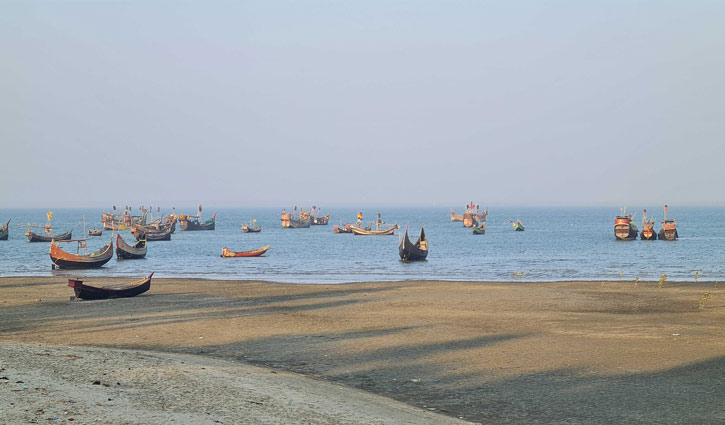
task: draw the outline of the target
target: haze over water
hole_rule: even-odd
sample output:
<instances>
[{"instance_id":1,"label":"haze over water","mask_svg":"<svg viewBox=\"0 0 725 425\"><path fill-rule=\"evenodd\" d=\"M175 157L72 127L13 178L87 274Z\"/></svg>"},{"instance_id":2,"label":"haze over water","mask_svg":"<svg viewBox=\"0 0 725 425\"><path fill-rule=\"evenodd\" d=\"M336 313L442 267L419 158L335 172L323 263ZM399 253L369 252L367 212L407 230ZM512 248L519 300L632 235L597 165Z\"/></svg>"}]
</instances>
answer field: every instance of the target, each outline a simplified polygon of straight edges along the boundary
<instances>
[{"instance_id":1,"label":"haze over water","mask_svg":"<svg viewBox=\"0 0 725 425\"><path fill-rule=\"evenodd\" d=\"M693 280L695 270L700 270L700 280L725 282L725 208L719 207L671 207L667 217L677 219L680 240L676 241L614 241L613 218L619 213L618 207L490 207L486 235L475 235L460 223L451 223L448 207L362 208L366 222L381 211L384 222L400 224L402 231L409 222L411 239L416 239L421 224L425 224L430 250L427 262L401 263L397 252L398 236L360 236L333 233L333 226L342 220L353 221L358 210L347 208L322 209L332 212L329 226L313 226L308 229L283 229L280 224L280 208L230 208L218 209L216 231L184 232L178 227L170 242L149 242L148 258L140 260L112 260L98 270L51 270L48 243L29 243L24 235L27 222L44 223L46 209L0 209L0 220L12 218L9 241L0 241L0 276L57 276L63 279L69 276L139 276L154 272L156 277L190 277L210 279L261 280L295 283L332 283L420 279L439 280L496 281L510 280L539 281L577 280L656 280L665 272L670 281ZM52 224L58 233L72 229L75 238L82 234L82 215L86 217L88 227L100 227L101 209L55 209ZM267 254L259 258L220 258L223 246L239 252L264 246L272 245ZM239 227L253 217L263 226L262 233L244 234ZM88 250L96 250L111 238L111 231L104 231L103 237L89 238ZM526 232L514 232L509 221L519 219L526 225ZM649 214L657 217L656 231L661 220L654 206L647 206ZM638 224L641 207L629 208ZM128 242L135 240L127 230L121 236ZM214 210L206 205L203 216L209 218ZM176 210L193 214L194 207ZM75 244L64 244L64 248L75 251ZM513 273L522 271L525 277L513 277ZM455 210L462 213L463 203Z\"/></svg>"}]
</instances>

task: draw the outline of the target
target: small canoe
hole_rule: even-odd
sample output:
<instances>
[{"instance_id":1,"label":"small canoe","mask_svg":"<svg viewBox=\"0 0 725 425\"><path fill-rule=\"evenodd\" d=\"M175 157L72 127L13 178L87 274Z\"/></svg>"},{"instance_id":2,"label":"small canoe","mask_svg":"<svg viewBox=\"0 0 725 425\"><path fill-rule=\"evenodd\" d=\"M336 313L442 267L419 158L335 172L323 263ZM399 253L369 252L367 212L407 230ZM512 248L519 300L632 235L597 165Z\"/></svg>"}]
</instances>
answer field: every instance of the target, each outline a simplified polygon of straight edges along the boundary
<instances>
[{"instance_id":1,"label":"small canoe","mask_svg":"<svg viewBox=\"0 0 725 425\"><path fill-rule=\"evenodd\" d=\"M96 300L114 298L132 297L150 290L151 279L154 273L151 273L148 277L126 284L117 285L99 286L90 285L85 283L80 279L68 279L68 286L73 288L77 298L88 300Z\"/></svg>"},{"instance_id":2,"label":"small canoe","mask_svg":"<svg viewBox=\"0 0 725 425\"><path fill-rule=\"evenodd\" d=\"M513 229L516 231L523 231L525 230L525 226L518 220L515 222L511 221L513 226Z\"/></svg>"},{"instance_id":3,"label":"small canoe","mask_svg":"<svg viewBox=\"0 0 725 425\"><path fill-rule=\"evenodd\" d=\"M88 236L101 236L103 231L102 229L96 229L88 231Z\"/></svg>"},{"instance_id":4,"label":"small canoe","mask_svg":"<svg viewBox=\"0 0 725 425\"><path fill-rule=\"evenodd\" d=\"M254 233L261 232L262 226L256 224L256 219L251 219L249 223L241 226L241 228L243 232L248 233Z\"/></svg>"},{"instance_id":5,"label":"small canoe","mask_svg":"<svg viewBox=\"0 0 725 425\"><path fill-rule=\"evenodd\" d=\"M124 241L119 233L117 236L116 253L118 259L141 259L145 257L147 253L147 246L145 240L139 240L132 246L128 244Z\"/></svg>"},{"instance_id":6,"label":"small canoe","mask_svg":"<svg viewBox=\"0 0 725 425\"><path fill-rule=\"evenodd\" d=\"M52 240L50 250L50 257L53 263L53 268L72 269L83 269L100 268L110 260L113 256L113 246L112 241L106 244L100 249L88 255L72 254L61 249L57 244L55 240Z\"/></svg>"},{"instance_id":7,"label":"small canoe","mask_svg":"<svg viewBox=\"0 0 725 425\"><path fill-rule=\"evenodd\" d=\"M229 250L228 248L223 248L221 257L231 258L234 257L256 257L261 256L266 253L270 246L268 245L261 248L253 250L237 252Z\"/></svg>"}]
</instances>

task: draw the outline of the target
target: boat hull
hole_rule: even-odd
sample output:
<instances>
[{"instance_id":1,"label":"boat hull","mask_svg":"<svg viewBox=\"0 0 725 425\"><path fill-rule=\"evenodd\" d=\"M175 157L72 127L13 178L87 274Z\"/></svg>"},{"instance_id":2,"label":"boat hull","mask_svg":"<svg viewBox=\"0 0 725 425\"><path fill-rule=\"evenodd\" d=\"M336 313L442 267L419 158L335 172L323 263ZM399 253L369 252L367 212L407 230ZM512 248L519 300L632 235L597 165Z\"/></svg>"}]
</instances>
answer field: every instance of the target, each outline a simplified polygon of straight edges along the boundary
<instances>
[{"instance_id":1,"label":"boat hull","mask_svg":"<svg viewBox=\"0 0 725 425\"><path fill-rule=\"evenodd\" d=\"M354 235L380 235L378 236L387 235L393 235L398 226L394 226L390 228L382 230L369 230L351 225L350 229Z\"/></svg>"},{"instance_id":2,"label":"boat hull","mask_svg":"<svg viewBox=\"0 0 725 425\"><path fill-rule=\"evenodd\" d=\"M51 242L50 257L53 264L54 268L69 269L85 269L100 268L110 260L113 256L113 245L111 241L98 251L89 255L79 255L66 252L59 248L55 242Z\"/></svg>"},{"instance_id":3,"label":"boat hull","mask_svg":"<svg viewBox=\"0 0 725 425\"><path fill-rule=\"evenodd\" d=\"M141 259L146 257L147 251L146 241L144 240L138 241L132 246L126 243L122 238L120 234L117 235L116 254L118 259Z\"/></svg>"},{"instance_id":4,"label":"boat hull","mask_svg":"<svg viewBox=\"0 0 725 425\"><path fill-rule=\"evenodd\" d=\"M661 240L670 241L674 241L678 239L678 234L676 229L670 230L661 229L658 233L658 239Z\"/></svg>"},{"instance_id":5,"label":"boat hull","mask_svg":"<svg viewBox=\"0 0 725 425\"><path fill-rule=\"evenodd\" d=\"M129 285L113 286L98 287L90 285L84 284L82 280L74 279L69 279L68 286L74 288L75 297L86 300L95 300L131 297L147 292L150 288L152 273L147 278Z\"/></svg>"},{"instance_id":6,"label":"boat hull","mask_svg":"<svg viewBox=\"0 0 725 425\"><path fill-rule=\"evenodd\" d=\"M645 229L643 230L642 230L639 236L641 240L657 240L658 236L656 232L654 230L650 229Z\"/></svg>"},{"instance_id":7,"label":"boat hull","mask_svg":"<svg viewBox=\"0 0 725 425\"><path fill-rule=\"evenodd\" d=\"M243 227L242 225L242 231L246 233L254 233L261 232L261 226L255 226L257 227L244 225Z\"/></svg>"},{"instance_id":8,"label":"boat hull","mask_svg":"<svg viewBox=\"0 0 725 425\"><path fill-rule=\"evenodd\" d=\"M267 252L270 247L269 245L264 247L254 250L238 252L232 251L226 248L223 248L221 256L225 258L253 257L257 257L261 256Z\"/></svg>"},{"instance_id":9,"label":"boat hull","mask_svg":"<svg viewBox=\"0 0 725 425\"><path fill-rule=\"evenodd\" d=\"M72 237L72 231L63 234L47 236L37 234L33 232L28 231L24 234L29 238L29 242L50 242L53 240L70 240Z\"/></svg>"},{"instance_id":10,"label":"boat hull","mask_svg":"<svg viewBox=\"0 0 725 425\"><path fill-rule=\"evenodd\" d=\"M421 233L418 239L415 243L411 243L406 229L404 236L399 245L399 256L403 262L421 261L426 260L428 254L427 241L425 237L425 233L423 229L421 229Z\"/></svg>"}]
</instances>

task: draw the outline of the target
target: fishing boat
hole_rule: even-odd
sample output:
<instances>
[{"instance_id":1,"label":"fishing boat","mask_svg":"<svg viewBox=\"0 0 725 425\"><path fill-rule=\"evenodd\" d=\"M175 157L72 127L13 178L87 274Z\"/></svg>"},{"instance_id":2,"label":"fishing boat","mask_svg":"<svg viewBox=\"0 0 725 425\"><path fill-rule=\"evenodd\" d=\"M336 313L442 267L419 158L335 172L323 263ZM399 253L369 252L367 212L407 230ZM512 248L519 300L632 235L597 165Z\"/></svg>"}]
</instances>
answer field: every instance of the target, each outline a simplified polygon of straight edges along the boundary
<instances>
[{"instance_id":1,"label":"fishing boat","mask_svg":"<svg viewBox=\"0 0 725 425\"><path fill-rule=\"evenodd\" d=\"M515 231L525 231L525 226L521 222L520 220L516 220L516 222L512 221L511 222Z\"/></svg>"},{"instance_id":2,"label":"fishing boat","mask_svg":"<svg viewBox=\"0 0 725 425\"><path fill-rule=\"evenodd\" d=\"M9 224L11 220L8 220L8 221L4 226L0 227L0 240L8 240L9 232Z\"/></svg>"},{"instance_id":3,"label":"fishing boat","mask_svg":"<svg viewBox=\"0 0 725 425\"><path fill-rule=\"evenodd\" d=\"M480 235L485 234L486 228L486 222L484 221L478 226L473 227L472 233L476 235Z\"/></svg>"},{"instance_id":4,"label":"fishing boat","mask_svg":"<svg viewBox=\"0 0 725 425\"><path fill-rule=\"evenodd\" d=\"M408 236L408 229L406 226L406 230L399 243L399 254L403 262L416 261L421 261L425 260L428 254L428 242L425 235L424 228L422 228L418 239L415 243L411 242Z\"/></svg>"},{"instance_id":5,"label":"fishing boat","mask_svg":"<svg viewBox=\"0 0 725 425\"><path fill-rule=\"evenodd\" d=\"M28 225L28 229L25 233L25 236L28 238L29 242L50 242L53 240L60 241L64 241L72 239L72 230L65 233L59 234L52 234L52 228L48 226L43 227L41 226L36 226ZM45 229L44 233L42 234L35 233L31 231L31 227L40 227Z\"/></svg>"},{"instance_id":6,"label":"fishing boat","mask_svg":"<svg viewBox=\"0 0 725 425\"><path fill-rule=\"evenodd\" d=\"M642 229L640 233L640 240L657 240L657 234L654 229L654 225L655 219L653 218L648 218L646 215L647 212L645 208L642 215Z\"/></svg>"},{"instance_id":7,"label":"fishing boat","mask_svg":"<svg viewBox=\"0 0 725 425\"><path fill-rule=\"evenodd\" d=\"M152 273L145 278L126 284L102 286L96 286L87 284L82 280L77 278L68 280L68 286L73 288L76 297L80 299L89 300L99 300L104 299L132 297L146 292L150 289L151 279L154 273Z\"/></svg>"},{"instance_id":8,"label":"fishing boat","mask_svg":"<svg viewBox=\"0 0 725 425\"><path fill-rule=\"evenodd\" d=\"M112 241L106 244L101 249L85 256L86 239L80 239L78 240L68 240L63 242L78 242L78 252L83 248L84 254L73 254L63 250L59 247L56 240L52 240L50 248L50 257L53 263L53 268L72 269L82 269L99 268L108 262L113 256L113 246Z\"/></svg>"},{"instance_id":9,"label":"fishing boat","mask_svg":"<svg viewBox=\"0 0 725 425\"><path fill-rule=\"evenodd\" d=\"M330 214L321 217L317 216L313 216L312 219L312 223L310 224L317 225L328 225L329 223Z\"/></svg>"},{"instance_id":10,"label":"fishing boat","mask_svg":"<svg viewBox=\"0 0 725 425\"><path fill-rule=\"evenodd\" d=\"M668 220L667 217L668 206L666 204L664 207L664 218L662 222L662 227L658 234L658 238L661 240L673 241L678 239L678 233L676 227L676 221L671 219Z\"/></svg>"},{"instance_id":11,"label":"fishing boat","mask_svg":"<svg viewBox=\"0 0 725 425\"><path fill-rule=\"evenodd\" d=\"M262 226L256 224L256 219L251 219L249 223L241 226L241 228L243 232L248 233L253 233L260 232L262 228Z\"/></svg>"},{"instance_id":12,"label":"fishing boat","mask_svg":"<svg viewBox=\"0 0 725 425\"><path fill-rule=\"evenodd\" d=\"M380 218L380 214L378 214L378 219L375 223L375 230L372 229L372 225L366 227L362 227L358 224L359 225L351 225L350 229L354 235L394 235L395 230L399 228L398 224L389 225L383 222Z\"/></svg>"},{"instance_id":13,"label":"fishing boat","mask_svg":"<svg viewBox=\"0 0 725 425\"><path fill-rule=\"evenodd\" d=\"M346 224L340 224L339 226L337 225L333 227L333 231L336 233L341 234L345 233L346 234L352 233L351 226L352 225Z\"/></svg>"},{"instance_id":14,"label":"fishing boat","mask_svg":"<svg viewBox=\"0 0 725 425\"><path fill-rule=\"evenodd\" d=\"M161 232L146 232L139 228L131 227L131 232L137 240L146 240L147 242L154 241L170 241L171 237L172 229L170 228L165 231Z\"/></svg>"},{"instance_id":15,"label":"fishing boat","mask_svg":"<svg viewBox=\"0 0 725 425\"><path fill-rule=\"evenodd\" d=\"M228 248L223 248L221 256L226 258L239 257L256 257L261 256L267 252L270 246L268 245L261 248L253 250L237 252L229 250Z\"/></svg>"},{"instance_id":16,"label":"fishing boat","mask_svg":"<svg viewBox=\"0 0 725 425\"><path fill-rule=\"evenodd\" d=\"M141 259L145 257L147 253L147 246L145 240L139 240L132 246L126 243L123 239L119 233L117 236L116 253L118 259Z\"/></svg>"},{"instance_id":17,"label":"fishing boat","mask_svg":"<svg viewBox=\"0 0 725 425\"><path fill-rule=\"evenodd\" d=\"M93 229L88 231L88 236L102 236L103 229Z\"/></svg>"},{"instance_id":18,"label":"fishing boat","mask_svg":"<svg viewBox=\"0 0 725 425\"><path fill-rule=\"evenodd\" d=\"M296 206L293 213L288 213L284 209L281 216L281 223L283 228L309 228L312 223L312 218L310 213L300 210L299 215L297 212Z\"/></svg>"},{"instance_id":19,"label":"fishing boat","mask_svg":"<svg viewBox=\"0 0 725 425\"><path fill-rule=\"evenodd\" d=\"M453 209L451 207L450 212L451 216L450 221L453 222L462 222L463 220L463 215L455 213Z\"/></svg>"},{"instance_id":20,"label":"fishing boat","mask_svg":"<svg viewBox=\"0 0 725 425\"><path fill-rule=\"evenodd\" d=\"M181 227L182 231L190 231L215 230L215 223L216 211L212 218L204 222L200 222L200 215L196 216L188 216L183 214L179 216L179 223Z\"/></svg>"},{"instance_id":21,"label":"fishing boat","mask_svg":"<svg viewBox=\"0 0 725 425\"><path fill-rule=\"evenodd\" d=\"M632 220L632 215L626 215L626 207L621 209L620 210L620 215L615 217L614 231L616 240L633 240L637 238L638 233L638 229Z\"/></svg>"},{"instance_id":22,"label":"fishing boat","mask_svg":"<svg viewBox=\"0 0 725 425\"><path fill-rule=\"evenodd\" d=\"M480 207L471 201L466 207L466 210L462 216L462 220L464 227L474 227L478 226L481 222L486 221L487 214L488 214L487 210L480 210Z\"/></svg>"}]
</instances>

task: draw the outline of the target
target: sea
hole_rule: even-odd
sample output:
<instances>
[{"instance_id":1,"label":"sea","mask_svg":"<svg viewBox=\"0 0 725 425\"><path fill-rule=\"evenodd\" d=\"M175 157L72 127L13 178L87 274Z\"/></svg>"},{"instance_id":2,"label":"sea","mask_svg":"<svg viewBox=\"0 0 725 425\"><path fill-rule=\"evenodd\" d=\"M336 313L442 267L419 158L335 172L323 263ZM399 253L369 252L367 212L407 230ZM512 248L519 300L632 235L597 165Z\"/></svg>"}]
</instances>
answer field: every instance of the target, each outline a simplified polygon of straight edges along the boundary
<instances>
[{"instance_id":1,"label":"sea","mask_svg":"<svg viewBox=\"0 0 725 425\"><path fill-rule=\"evenodd\" d=\"M725 281L725 207L670 207L667 217L677 220L679 241L616 241L613 232L614 217L619 214L619 207L489 207L486 235L475 235L461 223L450 221L450 206L436 207L322 208L324 214L331 213L329 225L298 229L282 229L280 219L282 208L218 208L215 231L183 232L178 225L171 241L149 242L147 258L140 260L119 260L115 257L102 268L90 270L52 270L48 243L29 243L24 234L28 223L45 225L47 209L0 209L0 223L11 219L9 240L0 242L0 276L30 276L141 277L154 271L156 277L170 278L174 277L318 284L376 281L417 280L546 282L553 281L655 281L666 273L668 281ZM82 237L85 221L86 229L101 228L101 209L53 209L52 224L55 232L62 233L72 229L74 238ZM386 223L397 223L401 229L393 236L362 236L334 233L333 227L345 222L354 223L358 212L362 212L366 223L374 221L379 212ZM401 263L398 252L399 234L408 227L411 240L417 239L422 225L430 247L427 262ZM241 252L266 246L272 246L265 256L254 258L221 258L222 247ZM112 232L104 230L102 237L88 237L88 252L98 249L112 238ZM263 227L261 233L243 233L240 227L253 219ZM642 208L655 211L655 206L628 208L640 228ZM526 227L525 232L514 232L511 222L519 219ZM196 207L176 209L177 213L196 214ZM209 219L215 210L205 207L201 220ZM121 231L122 237L128 242L135 241L129 231ZM75 252L77 244L63 244L68 251ZM654 229L661 228L661 214ZM463 213L463 204L453 209ZM162 215L173 210L161 208Z\"/></svg>"}]
</instances>

